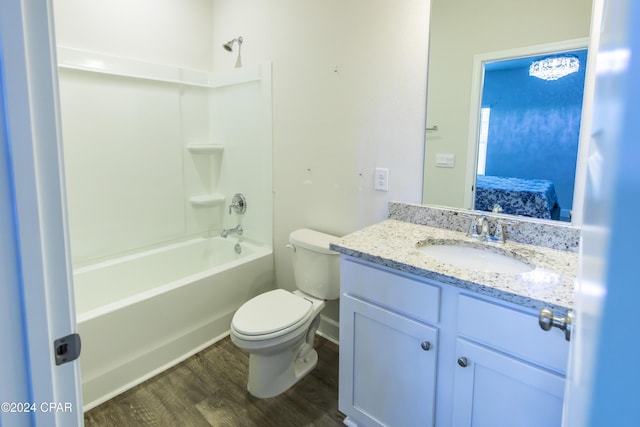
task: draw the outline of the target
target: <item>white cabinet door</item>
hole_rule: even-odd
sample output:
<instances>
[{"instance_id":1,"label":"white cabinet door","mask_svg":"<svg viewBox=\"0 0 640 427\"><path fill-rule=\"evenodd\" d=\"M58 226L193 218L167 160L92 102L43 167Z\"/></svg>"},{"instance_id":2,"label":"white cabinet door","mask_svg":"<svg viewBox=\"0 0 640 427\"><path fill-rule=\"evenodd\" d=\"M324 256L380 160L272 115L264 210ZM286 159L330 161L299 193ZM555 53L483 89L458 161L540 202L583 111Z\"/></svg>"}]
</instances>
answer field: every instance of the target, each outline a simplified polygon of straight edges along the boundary
<instances>
[{"instance_id":1,"label":"white cabinet door","mask_svg":"<svg viewBox=\"0 0 640 427\"><path fill-rule=\"evenodd\" d=\"M457 348L458 365L456 367L454 389L454 426L495 427L560 426L562 418L564 380L562 376L462 339L457 339Z\"/></svg>"},{"instance_id":2,"label":"white cabinet door","mask_svg":"<svg viewBox=\"0 0 640 427\"><path fill-rule=\"evenodd\" d=\"M351 422L366 426L432 426L434 418L438 330L406 317L353 297L343 294L341 298L340 365L340 392L339 396L340 410L348 416Z\"/></svg>"}]
</instances>

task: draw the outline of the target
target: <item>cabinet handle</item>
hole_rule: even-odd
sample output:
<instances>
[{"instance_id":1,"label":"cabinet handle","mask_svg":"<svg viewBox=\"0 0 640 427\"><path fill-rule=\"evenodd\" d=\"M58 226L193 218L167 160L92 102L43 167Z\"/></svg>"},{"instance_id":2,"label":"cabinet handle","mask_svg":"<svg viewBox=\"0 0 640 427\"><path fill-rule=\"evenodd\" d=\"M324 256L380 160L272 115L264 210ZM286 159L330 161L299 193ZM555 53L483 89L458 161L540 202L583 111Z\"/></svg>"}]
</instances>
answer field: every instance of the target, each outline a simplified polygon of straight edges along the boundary
<instances>
[{"instance_id":1,"label":"cabinet handle","mask_svg":"<svg viewBox=\"0 0 640 427\"><path fill-rule=\"evenodd\" d=\"M555 327L565 332L565 340L570 341L572 329L573 317L573 312L569 311L566 317L560 318L556 318L551 310L545 308L540 310L539 317L539 325L543 330L548 331L553 327Z\"/></svg>"},{"instance_id":2,"label":"cabinet handle","mask_svg":"<svg viewBox=\"0 0 640 427\"><path fill-rule=\"evenodd\" d=\"M465 357L459 357L457 361L458 365L464 368L465 367L467 367L469 363L468 364L468 359Z\"/></svg>"},{"instance_id":3,"label":"cabinet handle","mask_svg":"<svg viewBox=\"0 0 640 427\"><path fill-rule=\"evenodd\" d=\"M424 351L428 351L430 350L432 345L431 344L429 341L425 341L421 343L421 347Z\"/></svg>"}]
</instances>

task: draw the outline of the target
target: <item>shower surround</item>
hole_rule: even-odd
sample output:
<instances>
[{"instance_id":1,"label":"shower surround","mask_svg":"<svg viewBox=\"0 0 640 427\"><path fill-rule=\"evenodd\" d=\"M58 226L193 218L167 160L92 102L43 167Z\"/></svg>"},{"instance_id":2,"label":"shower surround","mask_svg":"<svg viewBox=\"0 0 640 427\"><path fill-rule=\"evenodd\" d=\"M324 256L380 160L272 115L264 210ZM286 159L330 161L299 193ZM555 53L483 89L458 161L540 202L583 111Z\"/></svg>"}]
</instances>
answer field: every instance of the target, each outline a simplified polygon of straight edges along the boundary
<instances>
[{"instance_id":1,"label":"shower surround","mask_svg":"<svg viewBox=\"0 0 640 427\"><path fill-rule=\"evenodd\" d=\"M58 59L68 210L79 328L85 346L80 360L86 409L93 406L181 360L227 334L230 316L244 300L273 286L271 150L271 68L270 63L215 73L150 63L88 51L58 47ZM232 241L218 237L223 228L232 228L241 223L246 233L239 240L243 253L236 255ZM249 208L242 216L227 209L235 192L245 194ZM162 319L165 342L148 329ZM197 270L187 268L195 259L207 259ZM119 349L117 357L96 357ZM158 351L172 356L157 357ZM185 339L176 341L176 337L183 334Z\"/></svg>"}]
</instances>

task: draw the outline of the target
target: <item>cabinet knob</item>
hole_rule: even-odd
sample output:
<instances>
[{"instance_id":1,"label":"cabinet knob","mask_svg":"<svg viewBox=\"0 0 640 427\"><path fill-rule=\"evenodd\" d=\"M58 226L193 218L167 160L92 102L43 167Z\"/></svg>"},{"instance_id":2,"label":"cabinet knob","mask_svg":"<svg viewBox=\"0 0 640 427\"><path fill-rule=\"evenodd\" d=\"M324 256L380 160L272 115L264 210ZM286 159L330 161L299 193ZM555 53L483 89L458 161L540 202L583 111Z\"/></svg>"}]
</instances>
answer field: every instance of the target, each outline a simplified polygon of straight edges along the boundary
<instances>
[{"instance_id":1,"label":"cabinet knob","mask_svg":"<svg viewBox=\"0 0 640 427\"><path fill-rule=\"evenodd\" d=\"M457 361L458 365L464 368L465 367L467 367L469 363L467 358L465 357L459 357Z\"/></svg>"},{"instance_id":2,"label":"cabinet knob","mask_svg":"<svg viewBox=\"0 0 640 427\"><path fill-rule=\"evenodd\" d=\"M421 343L421 347L424 351L428 351L430 350L432 345L431 344L429 341L424 341Z\"/></svg>"}]
</instances>

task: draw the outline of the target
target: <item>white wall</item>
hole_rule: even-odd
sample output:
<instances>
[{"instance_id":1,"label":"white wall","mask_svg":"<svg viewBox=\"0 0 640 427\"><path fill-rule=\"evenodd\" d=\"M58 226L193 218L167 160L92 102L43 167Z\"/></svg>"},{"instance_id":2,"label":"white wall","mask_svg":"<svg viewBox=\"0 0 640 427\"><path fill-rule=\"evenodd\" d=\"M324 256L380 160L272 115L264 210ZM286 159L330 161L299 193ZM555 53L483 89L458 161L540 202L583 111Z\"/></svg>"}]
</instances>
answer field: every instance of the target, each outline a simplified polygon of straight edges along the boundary
<instances>
[{"instance_id":1,"label":"white wall","mask_svg":"<svg viewBox=\"0 0 640 427\"><path fill-rule=\"evenodd\" d=\"M589 37L592 0L546 0L507 2L500 0L432 0L432 15L427 116L427 126L438 125L439 131L427 133L423 202L432 204L456 207L464 207L465 172L469 139L469 122L474 55L585 37ZM435 153L450 153L455 155L455 168L435 167Z\"/></svg>"},{"instance_id":2,"label":"white wall","mask_svg":"<svg viewBox=\"0 0 640 427\"><path fill-rule=\"evenodd\" d=\"M143 61L195 69L211 70L212 63L211 12L211 0L52 0L54 8L56 40L58 46L71 47L131 58Z\"/></svg>"},{"instance_id":3,"label":"white wall","mask_svg":"<svg viewBox=\"0 0 640 427\"><path fill-rule=\"evenodd\" d=\"M308 227L340 236L387 218L387 202L394 200L420 202L421 195L429 11L428 0L315 0L302 2L297 0L213 0L214 40L213 62L215 70L232 68L236 56L223 50L221 44L240 35L244 38L242 52L244 65L273 60L274 243L278 286L293 290L294 282L289 253L284 247L291 231L301 227ZM376 166L390 168L389 192L378 192L373 189L373 173ZM328 306L324 313L337 320L337 303Z\"/></svg>"}]
</instances>

